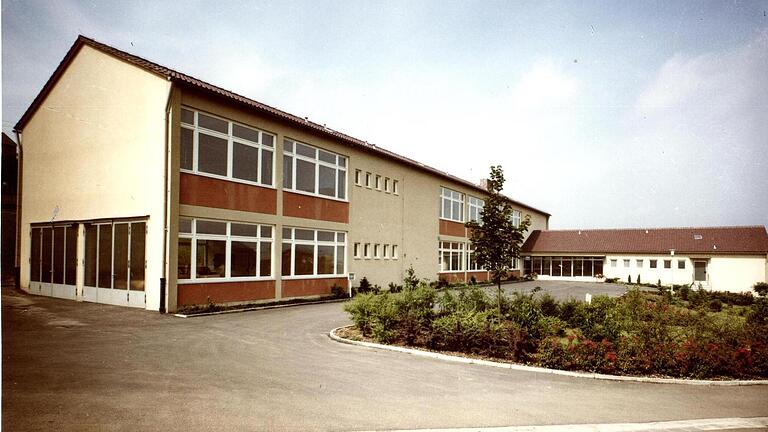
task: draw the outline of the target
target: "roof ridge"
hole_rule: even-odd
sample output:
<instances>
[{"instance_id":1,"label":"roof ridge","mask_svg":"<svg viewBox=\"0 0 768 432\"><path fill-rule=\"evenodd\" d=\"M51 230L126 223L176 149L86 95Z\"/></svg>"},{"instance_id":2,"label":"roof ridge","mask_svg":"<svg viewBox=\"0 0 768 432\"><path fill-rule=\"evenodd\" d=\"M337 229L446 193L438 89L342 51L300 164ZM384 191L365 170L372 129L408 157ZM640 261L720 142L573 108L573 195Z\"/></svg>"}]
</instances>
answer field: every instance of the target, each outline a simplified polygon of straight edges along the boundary
<instances>
[{"instance_id":1,"label":"roof ridge","mask_svg":"<svg viewBox=\"0 0 768 432\"><path fill-rule=\"evenodd\" d=\"M275 116L298 123L317 131L362 147L370 151L395 159L431 173L479 191L486 192L480 185L417 161L380 146L309 120L255 100L163 65L80 34L64 58L59 64L51 77L13 129L21 130L28 119L47 94L63 72L63 68L71 59L80 45L85 44L104 52L130 62L138 67L164 76L168 79L176 80L236 100L241 103L263 110ZM551 216L551 214L509 197L508 198L513 202L523 207Z\"/></svg>"},{"instance_id":2,"label":"roof ridge","mask_svg":"<svg viewBox=\"0 0 768 432\"><path fill-rule=\"evenodd\" d=\"M627 228L581 228L546 230L542 230L542 232L571 232L582 231L580 232L589 231L639 231L646 230L650 231L655 230L672 230L711 229L761 228L767 228L762 225L724 225L722 226L692 226L670 227L649 227Z\"/></svg>"}]
</instances>

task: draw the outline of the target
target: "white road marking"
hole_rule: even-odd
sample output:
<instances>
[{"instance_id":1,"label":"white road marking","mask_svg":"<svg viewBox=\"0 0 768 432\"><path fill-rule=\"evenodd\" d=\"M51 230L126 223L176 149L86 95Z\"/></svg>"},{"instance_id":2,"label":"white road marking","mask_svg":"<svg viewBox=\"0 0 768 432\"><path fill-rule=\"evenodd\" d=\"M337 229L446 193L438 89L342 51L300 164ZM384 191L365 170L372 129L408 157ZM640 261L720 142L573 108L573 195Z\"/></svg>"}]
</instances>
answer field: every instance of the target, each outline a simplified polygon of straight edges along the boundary
<instances>
[{"instance_id":1,"label":"white road marking","mask_svg":"<svg viewBox=\"0 0 768 432\"><path fill-rule=\"evenodd\" d=\"M426 429L392 430L388 432L554 432L558 431L573 432L636 432L669 431L704 431L742 429L768 429L768 417L755 417L753 418L720 418L638 423L579 424L563 425L521 426L497 427Z\"/></svg>"}]
</instances>

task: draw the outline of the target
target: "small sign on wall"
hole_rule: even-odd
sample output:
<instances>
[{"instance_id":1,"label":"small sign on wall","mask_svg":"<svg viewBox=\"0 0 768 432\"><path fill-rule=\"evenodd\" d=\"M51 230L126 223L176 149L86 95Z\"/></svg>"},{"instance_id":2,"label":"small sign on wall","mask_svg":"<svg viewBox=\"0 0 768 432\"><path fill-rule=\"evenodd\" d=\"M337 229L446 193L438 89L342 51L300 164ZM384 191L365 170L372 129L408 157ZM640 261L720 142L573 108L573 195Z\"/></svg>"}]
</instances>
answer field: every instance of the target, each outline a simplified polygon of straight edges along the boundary
<instances>
[{"instance_id":1,"label":"small sign on wall","mask_svg":"<svg viewBox=\"0 0 768 432\"><path fill-rule=\"evenodd\" d=\"M348 278L351 281L355 280L355 274L353 273L349 273Z\"/></svg>"}]
</instances>

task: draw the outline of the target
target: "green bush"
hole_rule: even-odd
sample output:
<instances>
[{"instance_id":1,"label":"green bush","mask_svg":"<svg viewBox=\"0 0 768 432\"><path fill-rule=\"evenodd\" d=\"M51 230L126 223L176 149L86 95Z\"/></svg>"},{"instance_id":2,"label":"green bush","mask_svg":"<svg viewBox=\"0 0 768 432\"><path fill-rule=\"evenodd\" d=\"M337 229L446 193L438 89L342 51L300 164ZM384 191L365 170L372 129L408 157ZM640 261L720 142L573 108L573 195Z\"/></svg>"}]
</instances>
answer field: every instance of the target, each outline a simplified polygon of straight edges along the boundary
<instances>
[{"instance_id":1,"label":"green bush","mask_svg":"<svg viewBox=\"0 0 768 432\"><path fill-rule=\"evenodd\" d=\"M753 289L759 296L763 297L767 297L768 295L768 283L764 282L759 282L755 284L754 283Z\"/></svg>"},{"instance_id":2,"label":"green bush","mask_svg":"<svg viewBox=\"0 0 768 432\"><path fill-rule=\"evenodd\" d=\"M553 317L557 317L559 312L558 311L558 303L549 293L545 293L540 296L538 301L540 309L543 315Z\"/></svg>"}]
</instances>

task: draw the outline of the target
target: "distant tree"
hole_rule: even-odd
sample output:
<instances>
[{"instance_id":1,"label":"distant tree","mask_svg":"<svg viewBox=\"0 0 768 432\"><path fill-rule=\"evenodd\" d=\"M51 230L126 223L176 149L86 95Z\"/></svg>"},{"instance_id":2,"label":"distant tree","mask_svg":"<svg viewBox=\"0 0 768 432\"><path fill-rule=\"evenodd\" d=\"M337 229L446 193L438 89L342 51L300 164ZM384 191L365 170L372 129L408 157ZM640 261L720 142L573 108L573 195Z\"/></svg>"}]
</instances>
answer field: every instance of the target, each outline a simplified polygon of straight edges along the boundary
<instances>
[{"instance_id":1,"label":"distant tree","mask_svg":"<svg viewBox=\"0 0 768 432\"><path fill-rule=\"evenodd\" d=\"M487 183L488 196L480 213L480 222L470 221L465 224L470 231L470 240L474 249L474 257L477 263L490 272L498 290L498 309L501 314L502 291L501 286L502 279L507 277L514 264L515 259L519 258L523 240L530 224L530 219L527 215L517 227L513 224L512 219L513 210L511 200L501 193L505 181L501 165L491 167L490 178Z\"/></svg>"}]
</instances>

